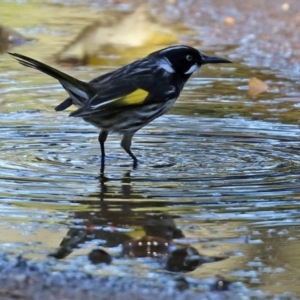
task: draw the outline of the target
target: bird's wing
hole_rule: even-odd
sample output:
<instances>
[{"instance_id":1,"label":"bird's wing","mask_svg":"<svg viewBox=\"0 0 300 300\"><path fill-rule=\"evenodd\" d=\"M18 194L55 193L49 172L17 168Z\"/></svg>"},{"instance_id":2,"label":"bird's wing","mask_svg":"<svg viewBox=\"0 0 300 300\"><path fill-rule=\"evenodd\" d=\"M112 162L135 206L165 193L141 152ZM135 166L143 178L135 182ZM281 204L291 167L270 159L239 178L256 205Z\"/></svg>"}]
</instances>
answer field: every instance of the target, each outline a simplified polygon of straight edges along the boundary
<instances>
[{"instance_id":1,"label":"bird's wing","mask_svg":"<svg viewBox=\"0 0 300 300\"><path fill-rule=\"evenodd\" d=\"M157 90L157 79L155 76L155 69L151 68L152 65L144 61L139 61L105 75L104 76L94 80L90 83L97 91L94 97L87 101L84 106L71 113L70 116L83 117L95 113L109 109L143 105L152 99L153 91Z\"/></svg>"},{"instance_id":2,"label":"bird's wing","mask_svg":"<svg viewBox=\"0 0 300 300\"><path fill-rule=\"evenodd\" d=\"M88 84L92 84L94 86L99 85L103 85L105 86L107 79L111 78L112 76L115 72L110 72L97 77L90 81ZM61 103L57 106L55 108L56 111L62 111L74 104L72 98L71 94L70 97L66 99ZM86 101L82 101L83 106L85 102ZM94 94L93 97L95 94L94 92Z\"/></svg>"},{"instance_id":3,"label":"bird's wing","mask_svg":"<svg viewBox=\"0 0 300 300\"><path fill-rule=\"evenodd\" d=\"M98 93L92 98L90 100L86 105L79 109L71 113L70 116L83 117L91 114L97 112L110 109L117 108L132 106L142 105L147 97L149 93L147 90L143 89L137 85L130 84L127 80L125 81L113 83L109 86L104 87L100 89Z\"/></svg>"},{"instance_id":4,"label":"bird's wing","mask_svg":"<svg viewBox=\"0 0 300 300\"><path fill-rule=\"evenodd\" d=\"M119 98L127 95L134 91L138 88L137 85L132 86L133 81L139 81L147 79L148 84L149 82L149 78L152 73L151 69L154 67L153 62L149 64L149 59L143 59L134 62L121 68L111 72L107 73L95 78L88 83L93 89L96 89L96 93L86 101L82 101L82 107L77 111L71 114L75 116L84 110L87 112L96 104L94 103L105 102L108 100L116 100ZM72 97L69 97L56 107L55 110L58 111L64 110L73 104Z\"/></svg>"}]
</instances>

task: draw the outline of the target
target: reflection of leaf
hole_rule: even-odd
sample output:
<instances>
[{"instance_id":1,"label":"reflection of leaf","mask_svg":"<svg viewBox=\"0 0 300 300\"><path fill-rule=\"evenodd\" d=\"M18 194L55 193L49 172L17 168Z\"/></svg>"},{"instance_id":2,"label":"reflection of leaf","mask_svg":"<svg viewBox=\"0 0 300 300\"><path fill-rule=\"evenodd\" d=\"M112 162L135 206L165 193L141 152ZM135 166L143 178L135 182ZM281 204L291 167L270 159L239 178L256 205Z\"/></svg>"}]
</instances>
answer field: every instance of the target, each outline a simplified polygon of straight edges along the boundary
<instances>
[{"instance_id":1,"label":"reflection of leaf","mask_svg":"<svg viewBox=\"0 0 300 300\"><path fill-rule=\"evenodd\" d=\"M28 41L32 40L21 35L21 34L14 30L4 26L0 25L0 54L5 52L12 48L12 47L21 45L27 42Z\"/></svg>"},{"instance_id":2,"label":"reflection of leaf","mask_svg":"<svg viewBox=\"0 0 300 300\"><path fill-rule=\"evenodd\" d=\"M265 82L255 77L249 79L249 84L248 82L249 87L248 94L252 96L256 96L261 93L267 90L269 87Z\"/></svg>"},{"instance_id":3,"label":"reflection of leaf","mask_svg":"<svg viewBox=\"0 0 300 300\"><path fill-rule=\"evenodd\" d=\"M105 55L120 55L120 52L127 52L138 48L145 47L168 45L178 43L178 31L173 27L168 26L162 21L153 16L149 12L149 7L142 5L133 12L129 13L111 11L107 11L105 15L95 22L83 29L79 35L71 43L67 45L55 56L55 60L59 62L74 64L85 64L90 63L97 64L97 56L99 52Z\"/></svg>"}]
</instances>

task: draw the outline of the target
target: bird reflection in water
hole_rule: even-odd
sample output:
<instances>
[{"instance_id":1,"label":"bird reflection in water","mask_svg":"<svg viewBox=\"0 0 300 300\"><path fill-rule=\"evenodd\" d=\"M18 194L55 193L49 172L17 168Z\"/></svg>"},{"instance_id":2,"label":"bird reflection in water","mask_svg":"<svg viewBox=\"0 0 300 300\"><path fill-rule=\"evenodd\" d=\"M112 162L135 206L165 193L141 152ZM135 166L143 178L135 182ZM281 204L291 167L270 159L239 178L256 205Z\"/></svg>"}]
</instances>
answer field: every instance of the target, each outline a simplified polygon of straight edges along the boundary
<instances>
[{"instance_id":1,"label":"bird reflection in water","mask_svg":"<svg viewBox=\"0 0 300 300\"><path fill-rule=\"evenodd\" d=\"M169 206L171 202L165 201L150 201L134 191L130 174L130 172L126 172L122 178L121 193L116 193L116 187L115 180L107 178L104 174L100 174L99 179L99 185L100 189L98 195L100 201L95 204L95 201L83 202L85 206L89 205L89 209L74 212L74 223L69 230L56 252L49 255L59 259L65 258L77 248L87 243L95 240L99 241L99 246L89 254L89 258L92 263L110 263L112 258L102 247L106 249L121 246L119 255L116 257L148 257L159 258L163 263L164 268L171 271L191 271L195 269L203 263L218 261L224 258L214 258L200 255L196 249L190 246L178 246L172 240L177 239L184 238L182 231L177 228L174 221L177 217L164 213L157 213L161 207Z\"/></svg>"}]
</instances>

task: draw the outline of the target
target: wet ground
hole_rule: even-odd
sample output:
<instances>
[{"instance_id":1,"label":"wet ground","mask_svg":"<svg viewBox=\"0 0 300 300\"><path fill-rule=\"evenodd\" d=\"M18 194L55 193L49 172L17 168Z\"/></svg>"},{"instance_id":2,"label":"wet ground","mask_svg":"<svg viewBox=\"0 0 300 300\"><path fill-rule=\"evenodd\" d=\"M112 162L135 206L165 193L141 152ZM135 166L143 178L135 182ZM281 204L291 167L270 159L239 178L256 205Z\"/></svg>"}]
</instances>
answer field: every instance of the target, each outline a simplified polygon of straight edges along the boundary
<instances>
[{"instance_id":1,"label":"wet ground","mask_svg":"<svg viewBox=\"0 0 300 300\"><path fill-rule=\"evenodd\" d=\"M205 257L204 263L185 271L184 278L190 282L188 292L203 293L204 288L199 288L202 279L218 276L239 284L239 291L246 297L255 291L272 296L286 293L300 299L299 278L299 261L300 213L298 201L300 195L299 172L300 129L298 124L300 91L299 69L300 50L297 31L300 25L299 5L296 0L285 3L278 1L253 1L243 5L240 1L202 1L198 0L179 3L150 1L156 15L173 25L180 22L191 28L192 33L179 32L178 40L195 46L208 54L213 54L233 60L233 65L205 66L190 80L172 111L138 132L134 139L133 150L141 161L137 169L133 169L131 161L119 146L120 137L111 135L106 144L108 156L104 175L99 174L99 149L96 129L80 120L68 118L68 112L56 113L53 109L66 95L60 85L49 77L19 65L8 55L0 55L0 141L1 145L0 178L0 248L11 260L19 254L38 263L46 264L50 271L79 271L98 276L117 276L132 282L137 281L138 291L143 290L146 281L159 289L181 272L169 272L165 251L161 259L122 256L127 241L145 236L153 236L178 247L194 247L198 257ZM1 22L38 41L27 44L12 50L54 64L53 57L87 25L94 21L100 8L111 8L111 4L104 1L84 3L74 1L69 5L31 2L24 4L11 2L1 4ZM100 58L103 64L74 67L54 65L73 76L87 80L146 54L153 49L153 45L146 44L133 51L118 51ZM87 255L94 249L100 247L112 256L112 264L95 266L89 262ZM248 80L255 76L268 84L269 90L254 97L248 95ZM113 8L122 11L131 7L121 1ZM131 256L139 256L137 251L130 249ZM61 259L48 258L49 253ZM7 300L15 297L8 293Z\"/></svg>"}]
</instances>

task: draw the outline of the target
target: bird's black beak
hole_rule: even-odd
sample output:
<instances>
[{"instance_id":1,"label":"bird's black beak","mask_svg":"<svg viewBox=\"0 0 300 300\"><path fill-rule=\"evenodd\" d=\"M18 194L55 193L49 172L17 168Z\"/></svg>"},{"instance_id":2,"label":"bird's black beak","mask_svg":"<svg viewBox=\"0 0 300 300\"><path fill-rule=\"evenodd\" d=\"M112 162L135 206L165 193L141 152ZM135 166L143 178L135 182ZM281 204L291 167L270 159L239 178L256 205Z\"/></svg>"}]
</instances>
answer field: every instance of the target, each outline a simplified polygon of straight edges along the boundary
<instances>
[{"instance_id":1,"label":"bird's black beak","mask_svg":"<svg viewBox=\"0 0 300 300\"><path fill-rule=\"evenodd\" d=\"M232 62L226 59L218 57L211 56L207 56L202 54L202 56L201 65L211 63L232 63Z\"/></svg>"}]
</instances>

